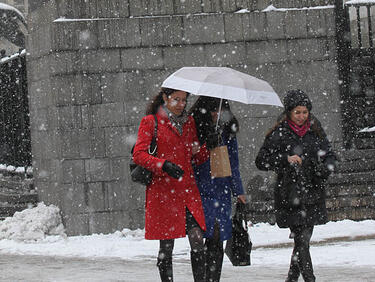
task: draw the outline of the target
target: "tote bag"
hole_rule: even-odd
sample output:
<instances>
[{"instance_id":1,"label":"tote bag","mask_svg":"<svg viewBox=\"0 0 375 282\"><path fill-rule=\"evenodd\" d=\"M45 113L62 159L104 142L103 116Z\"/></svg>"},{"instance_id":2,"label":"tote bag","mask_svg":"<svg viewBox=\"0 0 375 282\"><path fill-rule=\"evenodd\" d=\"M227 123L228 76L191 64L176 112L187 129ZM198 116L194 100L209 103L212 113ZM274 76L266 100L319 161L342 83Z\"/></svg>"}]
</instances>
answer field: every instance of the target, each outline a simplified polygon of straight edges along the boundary
<instances>
[{"instance_id":1,"label":"tote bag","mask_svg":"<svg viewBox=\"0 0 375 282\"><path fill-rule=\"evenodd\" d=\"M250 256L252 248L252 243L249 236L248 232L246 210L246 205L242 203L237 202L235 214L232 220L232 237L227 241L225 249L225 253L230 260L233 266L247 266L251 264Z\"/></svg>"},{"instance_id":2,"label":"tote bag","mask_svg":"<svg viewBox=\"0 0 375 282\"><path fill-rule=\"evenodd\" d=\"M222 145L214 148L210 150L210 161L211 173L211 177L216 178L223 177L227 177L232 175L231 170L230 162L228 153L228 149L226 145Z\"/></svg>"}]
</instances>

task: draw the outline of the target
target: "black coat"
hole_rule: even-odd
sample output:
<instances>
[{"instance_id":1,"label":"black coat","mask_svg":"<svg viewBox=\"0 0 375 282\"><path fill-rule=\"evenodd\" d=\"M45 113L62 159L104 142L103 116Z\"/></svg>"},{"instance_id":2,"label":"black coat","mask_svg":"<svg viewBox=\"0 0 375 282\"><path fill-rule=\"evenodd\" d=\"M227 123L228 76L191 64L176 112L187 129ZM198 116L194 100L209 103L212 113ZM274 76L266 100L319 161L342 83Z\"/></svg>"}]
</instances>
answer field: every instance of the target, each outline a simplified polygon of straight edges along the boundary
<instances>
[{"instance_id":1,"label":"black coat","mask_svg":"<svg viewBox=\"0 0 375 282\"><path fill-rule=\"evenodd\" d=\"M284 228L297 225L315 225L327 223L327 213L325 201L326 197L325 188L324 184L328 177L335 167L336 157L327 138L325 133L318 120L312 118L310 130L301 138L291 129L286 121L281 122L266 138L256 158L256 166L261 170L271 170L276 172L277 176L277 181L274 192L276 221L279 227ZM302 159L302 165L291 165L286 158L293 155L299 155Z\"/></svg>"}]
</instances>

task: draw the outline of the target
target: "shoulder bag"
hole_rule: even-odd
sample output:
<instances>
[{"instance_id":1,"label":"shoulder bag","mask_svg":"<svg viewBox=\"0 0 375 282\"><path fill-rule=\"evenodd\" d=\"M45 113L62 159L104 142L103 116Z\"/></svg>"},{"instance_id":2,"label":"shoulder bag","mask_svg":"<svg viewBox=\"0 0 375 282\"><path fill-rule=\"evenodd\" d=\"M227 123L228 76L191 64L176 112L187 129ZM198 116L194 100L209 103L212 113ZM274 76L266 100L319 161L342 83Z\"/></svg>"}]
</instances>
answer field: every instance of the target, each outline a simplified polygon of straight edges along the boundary
<instances>
[{"instance_id":1,"label":"shoulder bag","mask_svg":"<svg viewBox=\"0 0 375 282\"><path fill-rule=\"evenodd\" d=\"M133 157L134 145L131 151L131 158L129 166L130 166L130 175L133 182L139 183L147 186L151 183L152 179L152 172L141 166L134 163ZM155 120L155 124L153 137L149 148L148 153L153 156L156 156L157 152L157 144L156 140L158 123L156 115L153 115Z\"/></svg>"}]
</instances>

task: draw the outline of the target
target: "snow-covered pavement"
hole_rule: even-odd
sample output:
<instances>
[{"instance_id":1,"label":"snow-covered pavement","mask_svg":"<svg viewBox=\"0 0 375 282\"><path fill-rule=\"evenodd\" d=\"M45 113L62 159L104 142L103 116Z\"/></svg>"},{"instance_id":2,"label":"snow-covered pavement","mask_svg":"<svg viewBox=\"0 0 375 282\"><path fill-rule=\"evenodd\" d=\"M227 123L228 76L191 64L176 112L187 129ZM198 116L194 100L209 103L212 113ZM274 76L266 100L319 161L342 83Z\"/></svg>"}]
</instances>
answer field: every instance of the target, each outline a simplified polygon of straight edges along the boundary
<instances>
[{"instance_id":1,"label":"snow-covered pavement","mask_svg":"<svg viewBox=\"0 0 375 282\"><path fill-rule=\"evenodd\" d=\"M142 259L132 260L126 260L118 258L85 258L72 258L20 255L0 255L0 281L41 281L60 282L65 281L84 282L91 281L95 282L114 281L139 282L152 282L159 281L155 260L147 257ZM346 282L365 282L375 281L375 269L374 260L365 262L370 249L375 250L375 240L333 243L311 247L317 281L331 282L335 281ZM244 267L233 267L227 259L224 262L221 282L255 281L260 282L266 281L273 282L285 280L291 248L257 249L252 252L252 265ZM181 282L193 282L189 260L178 255L174 261L174 281ZM367 249L362 257L360 253ZM359 261L363 265L358 265ZM352 264L353 260L357 263Z\"/></svg>"},{"instance_id":2,"label":"snow-covered pavement","mask_svg":"<svg viewBox=\"0 0 375 282\"><path fill-rule=\"evenodd\" d=\"M66 236L58 218L58 211L56 207L41 204L37 207L17 214L0 223L0 281L138 281L159 281L158 274L155 264L159 241L144 240L144 230L130 230L126 229L110 234L96 234L88 236ZM311 253L318 281L375 281L375 220L359 221L344 220L315 227L312 239ZM288 238L290 231L265 223L250 225L249 231L253 244L253 250L251 255L252 265L247 267L233 267L227 257L224 258L222 281L283 281L287 273L293 241ZM189 261L189 246L187 238L176 239L174 254L174 265L175 281L193 281Z\"/></svg>"}]
</instances>

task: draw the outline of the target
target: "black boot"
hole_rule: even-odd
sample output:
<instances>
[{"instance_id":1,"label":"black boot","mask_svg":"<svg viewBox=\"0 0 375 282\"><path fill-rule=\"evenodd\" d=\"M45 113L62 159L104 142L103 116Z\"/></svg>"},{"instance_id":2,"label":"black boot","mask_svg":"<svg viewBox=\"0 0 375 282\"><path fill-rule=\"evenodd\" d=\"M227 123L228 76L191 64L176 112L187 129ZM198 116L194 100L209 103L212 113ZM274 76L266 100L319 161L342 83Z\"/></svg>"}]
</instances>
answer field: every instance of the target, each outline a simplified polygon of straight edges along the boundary
<instances>
[{"instance_id":1,"label":"black boot","mask_svg":"<svg viewBox=\"0 0 375 282\"><path fill-rule=\"evenodd\" d=\"M316 280L316 279L313 273L313 268L310 255L309 253L301 255L300 256L299 267L301 271L302 276L305 282L315 282Z\"/></svg>"},{"instance_id":2,"label":"black boot","mask_svg":"<svg viewBox=\"0 0 375 282\"><path fill-rule=\"evenodd\" d=\"M162 282L173 282L173 277L172 258L170 257L166 258L161 258L163 259L158 258L157 263L159 270L160 277Z\"/></svg>"},{"instance_id":3,"label":"black boot","mask_svg":"<svg viewBox=\"0 0 375 282\"><path fill-rule=\"evenodd\" d=\"M192 251L190 252L191 256L191 263L194 280L194 282L205 282L205 261L204 250L196 252Z\"/></svg>"},{"instance_id":4,"label":"black boot","mask_svg":"<svg viewBox=\"0 0 375 282\"><path fill-rule=\"evenodd\" d=\"M213 250L209 247L207 248L206 259L206 282L219 282L221 274L223 259L224 254L223 247L215 246L218 247Z\"/></svg>"},{"instance_id":5,"label":"black boot","mask_svg":"<svg viewBox=\"0 0 375 282\"><path fill-rule=\"evenodd\" d=\"M285 282L297 282L300 275L300 272L298 264L298 256L295 255L295 251L294 249L292 256L290 264L290 266L287 279L286 278Z\"/></svg>"}]
</instances>

